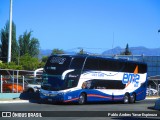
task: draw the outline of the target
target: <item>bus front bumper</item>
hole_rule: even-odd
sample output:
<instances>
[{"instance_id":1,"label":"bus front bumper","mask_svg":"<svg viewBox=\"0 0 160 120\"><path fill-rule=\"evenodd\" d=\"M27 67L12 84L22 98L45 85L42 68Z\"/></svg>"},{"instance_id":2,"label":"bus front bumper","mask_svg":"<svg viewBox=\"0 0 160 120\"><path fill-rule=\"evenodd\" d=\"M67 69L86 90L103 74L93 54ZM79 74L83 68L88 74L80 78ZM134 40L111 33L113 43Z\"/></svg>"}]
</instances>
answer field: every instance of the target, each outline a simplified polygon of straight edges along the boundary
<instances>
[{"instance_id":1,"label":"bus front bumper","mask_svg":"<svg viewBox=\"0 0 160 120\"><path fill-rule=\"evenodd\" d=\"M63 102L64 100L64 95L58 95L60 94L55 95L51 94L46 94L40 93L40 96L41 100L51 102Z\"/></svg>"}]
</instances>

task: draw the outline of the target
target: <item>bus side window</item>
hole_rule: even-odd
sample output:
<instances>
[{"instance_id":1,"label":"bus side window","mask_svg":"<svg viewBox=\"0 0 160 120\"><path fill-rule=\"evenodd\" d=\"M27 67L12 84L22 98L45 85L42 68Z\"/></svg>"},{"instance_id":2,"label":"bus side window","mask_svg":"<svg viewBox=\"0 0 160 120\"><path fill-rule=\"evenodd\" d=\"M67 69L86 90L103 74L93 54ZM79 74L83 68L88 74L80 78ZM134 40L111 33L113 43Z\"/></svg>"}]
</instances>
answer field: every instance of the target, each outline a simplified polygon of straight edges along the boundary
<instances>
[{"instance_id":1,"label":"bus side window","mask_svg":"<svg viewBox=\"0 0 160 120\"><path fill-rule=\"evenodd\" d=\"M69 80L68 81L67 87L69 87L69 88L74 86L75 82L75 80L71 80L73 79Z\"/></svg>"},{"instance_id":2,"label":"bus side window","mask_svg":"<svg viewBox=\"0 0 160 120\"><path fill-rule=\"evenodd\" d=\"M86 89L86 82L83 82L82 85L82 89Z\"/></svg>"},{"instance_id":3,"label":"bus side window","mask_svg":"<svg viewBox=\"0 0 160 120\"><path fill-rule=\"evenodd\" d=\"M90 80L88 81L83 82L82 87L82 89L91 89L91 81Z\"/></svg>"},{"instance_id":4,"label":"bus side window","mask_svg":"<svg viewBox=\"0 0 160 120\"><path fill-rule=\"evenodd\" d=\"M98 59L92 58L88 58L85 64L84 69L85 70L99 70L99 63Z\"/></svg>"}]
</instances>

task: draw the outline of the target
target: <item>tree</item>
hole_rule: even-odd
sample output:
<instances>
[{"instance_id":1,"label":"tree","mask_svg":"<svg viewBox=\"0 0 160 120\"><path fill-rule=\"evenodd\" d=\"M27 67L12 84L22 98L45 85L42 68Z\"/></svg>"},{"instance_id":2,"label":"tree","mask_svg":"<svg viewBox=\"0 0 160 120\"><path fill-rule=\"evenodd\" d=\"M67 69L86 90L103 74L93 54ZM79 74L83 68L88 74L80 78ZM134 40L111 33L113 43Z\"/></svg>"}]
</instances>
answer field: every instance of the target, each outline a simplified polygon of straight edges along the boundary
<instances>
[{"instance_id":1,"label":"tree","mask_svg":"<svg viewBox=\"0 0 160 120\"><path fill-rule=\"evenodd\" d=\"M38 57L39 51L39 47L40 45L38 39L33 37L31 39L31 35L32 31L28 32L27 31L23 33L25 34L19 36L19 38L18 43L19 41L20 56L22 56L26 54L28 54L32 57Z\"/></svg>"},{"instance_id":2,"label":"tree","mask_svg":"<svg viewBox=\"0 0 160 120\"><path fill-rule=\"evenodd\" d=\"M8 63L0 63L0 68L3 69L13 69L22 70L22 66L18 65L15 64L15 62L12 62Z\"/></svg>"},{"instance_id":3,"label":"tree","mask_svg":"<svg viewBox=\"0 0 160 120\"><path fill-rule=\"evenodd\" d=\"M40 68L44 67L48 59L48 56L43 56L40 63L39 64L39 68Z\"/></svg>"},{"instance_id":4,"label":"tree","mask_svg":"<svg viewBox=\"0 0 160 120\"><path fill-rule=\"evenodd\" d=\"M42 62L46 63L48 59L48 56L43 56L42 58Z\"/></svg>"},{"instance_id":5,"label":"tree","mask_svg":"<svg viewBox=\"0 0 160 120\"><path fill-rule=\"evenodd\" d=\"M121 53L121 55L132 55L131 51L130 53L128 42L127 44L124 52Z\"/></svg>"},{"instance_id":6,"label":"tree","mask_svg":"<svg viewBox=\"0 0 160 120\"><path fill-rule=\"evenodd\" d=\"M82 49L80 49L80 51L76 54L82 55L87 53Z\"/></svg>"},{"instance_id":7,"label":"tree","mask_svg":"<svg viewBox=\"0 0 160 120\"><path fill-rule=\"evenodd\" d=\"M0 46L1 52L0 57L1 55L1 59L3 62L7 62L8 54L8 48L9 34L9 21L7 21L6 25L1 31L1 42ZM12 59L11 60L15 62L17 60L18 54L18 45L16 39L16 24L15 26L14 22L12 22L12 42L11 51L11 55Z\"/></svg>"},{"instance_id":8,"label":"tree","mask_svg":"<svg viewBox=\"0 0 160 120\"><path fill-rule=\"evenodd\" d=\"M39 67L39 63L38 58L35 58L29 55L30 54L26 54L20 57L20 65L21 65L23 69L28 70L34 70L38 68Z\"/></svg>"},{"instance_id":9,"label":"tree","mask_svg":"<svg viewBox=\"0 0 160 120\"><path fill-rule=\"evenodd\" d=\"M65 52L61 49L53 49L52 53L51 54L51 55L60 54L64 54Z\"/></svg>"}]
</instances>

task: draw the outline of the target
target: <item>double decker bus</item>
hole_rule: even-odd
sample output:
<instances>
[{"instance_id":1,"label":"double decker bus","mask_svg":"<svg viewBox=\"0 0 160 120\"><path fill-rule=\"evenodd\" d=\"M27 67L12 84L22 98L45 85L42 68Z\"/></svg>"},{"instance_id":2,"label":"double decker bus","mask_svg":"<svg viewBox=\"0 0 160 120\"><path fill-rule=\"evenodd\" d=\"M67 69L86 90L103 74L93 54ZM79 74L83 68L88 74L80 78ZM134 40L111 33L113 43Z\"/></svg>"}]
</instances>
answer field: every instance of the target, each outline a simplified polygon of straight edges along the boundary
<instances>
[{"instance_id":1,"label":"double decker bus","mask_svg":"<svg viewBox=\"0 0 160 120\"><path fill-rule=\"evenodd\" d=\"M137 101L144 100L146 96L147 78L147 66L145 63L125 60L123 59L115 59L96 56L82 55L54 55L49 57L44 68L42 82L40 92L40 97L42 102L61 102L65 103L70 102L76 102L80 104L84 104L87 102L110 101L121 101L125 103L134 103Z\"/></svg>"}]
</instances>

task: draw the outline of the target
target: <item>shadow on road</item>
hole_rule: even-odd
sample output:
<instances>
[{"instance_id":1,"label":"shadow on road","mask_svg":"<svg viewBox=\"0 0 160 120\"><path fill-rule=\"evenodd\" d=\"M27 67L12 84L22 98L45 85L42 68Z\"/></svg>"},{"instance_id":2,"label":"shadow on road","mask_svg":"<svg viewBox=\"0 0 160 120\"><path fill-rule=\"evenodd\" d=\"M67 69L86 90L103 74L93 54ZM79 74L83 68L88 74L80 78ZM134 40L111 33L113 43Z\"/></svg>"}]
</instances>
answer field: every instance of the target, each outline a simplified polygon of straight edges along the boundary
<instances>
[{"instance_id":1,"label":"shadow on road","mask_svg":"<svg viewBox=\"0 0 160 120\"><path fill-rule=\"evenodd\" d=\"M25 92L21 93L19 98L23 100L29 100L29 102L34 103L38 103L40 99L40 97L39 93L34 93L36 92L32 93Z\"/></svg>"}]
</instances>

